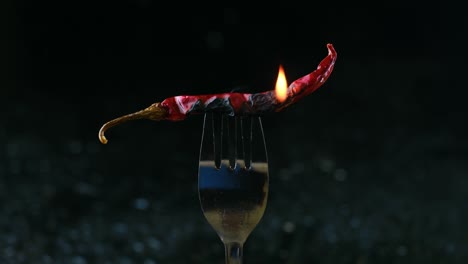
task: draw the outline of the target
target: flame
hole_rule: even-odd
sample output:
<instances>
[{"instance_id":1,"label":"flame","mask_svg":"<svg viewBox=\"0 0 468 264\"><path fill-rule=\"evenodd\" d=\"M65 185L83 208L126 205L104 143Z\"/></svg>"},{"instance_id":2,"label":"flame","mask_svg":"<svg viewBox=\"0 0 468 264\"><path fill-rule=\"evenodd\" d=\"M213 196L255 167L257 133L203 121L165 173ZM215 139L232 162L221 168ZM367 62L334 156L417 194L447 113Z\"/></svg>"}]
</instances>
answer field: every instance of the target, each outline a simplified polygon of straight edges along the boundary
<instances>
[{"instance_id":1,"label":"flame","mask_svg":"<svg viewBox=\"0 0 468 264\"><path fill-rule=\"evenodd\" d=\"M275 91L276 97L279 102L282 102L286 100L288 95L287 94L287 88L288 90L287 82L284 71L284 70L281 64L279 67L279 69L278 76L276 84Z\"/></svg>"}]
</instances>

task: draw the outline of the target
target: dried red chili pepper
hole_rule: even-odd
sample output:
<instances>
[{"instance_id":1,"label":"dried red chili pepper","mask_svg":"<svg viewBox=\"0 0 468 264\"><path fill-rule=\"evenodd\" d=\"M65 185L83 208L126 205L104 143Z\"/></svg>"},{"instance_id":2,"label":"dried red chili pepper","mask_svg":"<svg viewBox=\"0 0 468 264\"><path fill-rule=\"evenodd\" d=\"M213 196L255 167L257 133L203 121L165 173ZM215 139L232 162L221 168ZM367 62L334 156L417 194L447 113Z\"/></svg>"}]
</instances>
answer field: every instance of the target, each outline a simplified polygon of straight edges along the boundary
<instances>
[{"instance_id":1,"label":"dried red chili pepper","mask_svg":"<svg viewBox=\"0 0 468 264\"><path fill-rule=\"evenodd\" d=\"M315 71L298 79L291 83L287 90L287 98L283 101L279 101L276 96L275 90L252 94L248 93L229 93L202 95L184 95L171 97L166 99L159 103L155 103L143 110L117 118L106 123L102 127L99 132L99 138L102 143L106 144L107 140L104 134L107 129L114 126L130 120L141 119L179 121L184 120L188 115L213 111L224 112L233 115L244 115L259 114L269 112L278 112L313 92L321 86L328 78L333 70L337 54L332 44L327 44L328 54L320 63Z\"/></svg>"}]
</instances>

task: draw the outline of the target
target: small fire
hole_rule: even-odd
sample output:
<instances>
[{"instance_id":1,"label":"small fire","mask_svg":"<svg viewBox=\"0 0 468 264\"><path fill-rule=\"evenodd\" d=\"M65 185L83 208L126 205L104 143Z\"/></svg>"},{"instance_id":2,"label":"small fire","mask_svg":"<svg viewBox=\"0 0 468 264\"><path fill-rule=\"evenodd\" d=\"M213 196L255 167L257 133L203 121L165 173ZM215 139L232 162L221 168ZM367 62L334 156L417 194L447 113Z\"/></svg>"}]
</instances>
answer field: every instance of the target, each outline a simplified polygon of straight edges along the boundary
<instances>
[{"instance_id":1,"label":"small fire","mask_svg":"<svg viewBox=\"0 0 468 264\"><path fill-rule=\"evenodd\" d=\"M276 97L279 102L281 102L285 101L288 95L287 94L287 88L288 90L287 82L284 71L283 67L280 64L279 69L278 76L276 84L275 91Z\"/></svg>"}]
</instances>

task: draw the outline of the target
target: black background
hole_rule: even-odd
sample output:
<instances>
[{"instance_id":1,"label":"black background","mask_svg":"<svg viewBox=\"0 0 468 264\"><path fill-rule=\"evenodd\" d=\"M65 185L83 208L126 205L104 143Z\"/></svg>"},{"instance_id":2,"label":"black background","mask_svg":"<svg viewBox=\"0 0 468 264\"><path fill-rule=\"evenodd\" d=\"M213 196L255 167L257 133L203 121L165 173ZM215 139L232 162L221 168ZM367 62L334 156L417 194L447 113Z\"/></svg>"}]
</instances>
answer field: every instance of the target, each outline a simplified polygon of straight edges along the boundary
<instances>
[{"instance_id":1,"label":"black background","mask_svg":"<svg viewBox=\"0 0 468 264\"><path fill-rule=\"evenodd\" d=\"M335 3L266 3L262 6L245 8L197 7L166 8L153 0L90 2L79 1L16 3L2 7L2 21L0 109L0 197L2 204L0 223L0 261L9 263L222 263L224 256L222 243L206 222L199 207L197 193L197 163L203 116L194 116L182 122L135 121L110 130L107 145L99 144L96 134L103 123L120 115L135 111L173 95L226 92L236 88L250 93L273 89L279 64L284 66L288 80L292 81L312 71L327 53L325 44L333 43L339 55L331 78L318 91L281 113L264 116L263 121L270 163L270 198L264 218L245 244L245 263L466 263L468 256L467 200L468 174L468 142L466 120L466 87L463 83L466 22L457 7L432 3L380 3L342 7Z\"/></svg>"}]
</instances>

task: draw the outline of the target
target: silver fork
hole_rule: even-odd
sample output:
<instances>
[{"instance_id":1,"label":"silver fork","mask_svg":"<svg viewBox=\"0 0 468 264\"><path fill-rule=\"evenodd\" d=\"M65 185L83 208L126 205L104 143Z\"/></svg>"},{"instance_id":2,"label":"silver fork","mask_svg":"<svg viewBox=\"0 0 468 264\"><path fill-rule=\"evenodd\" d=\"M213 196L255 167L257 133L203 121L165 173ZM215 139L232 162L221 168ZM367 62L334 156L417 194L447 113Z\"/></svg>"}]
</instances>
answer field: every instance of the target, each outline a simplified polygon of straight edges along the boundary
<instances>
[{"instance_id":1,"label":"silver fork","mask_svg":"<svg viewBox=\"0 0 468 264\"><path fill-rule=\"evenodd\" d=\"M217 113L205 113L200 153L198 183L199 198L204 216L217 233L225 246L226 264L242 263L243 257L243 245L263 216L267 203L269 179L267 155L261 119L257 116L247 116L235 117Z\"/></svg>"}]
</instances>

